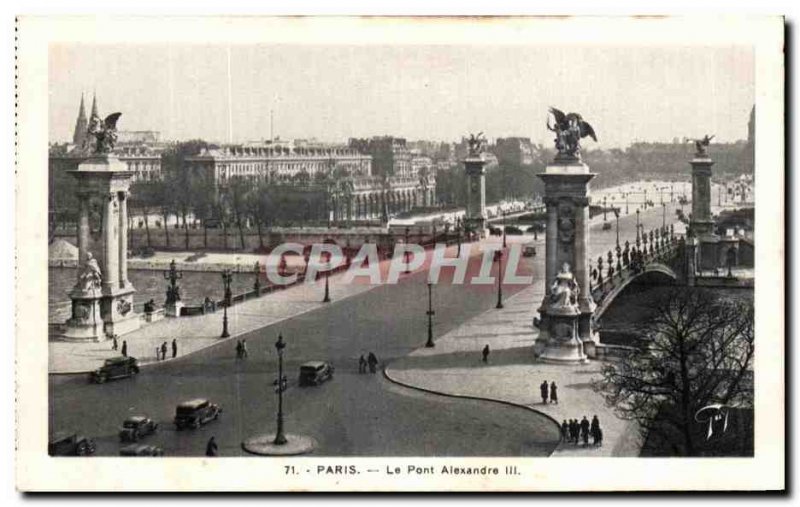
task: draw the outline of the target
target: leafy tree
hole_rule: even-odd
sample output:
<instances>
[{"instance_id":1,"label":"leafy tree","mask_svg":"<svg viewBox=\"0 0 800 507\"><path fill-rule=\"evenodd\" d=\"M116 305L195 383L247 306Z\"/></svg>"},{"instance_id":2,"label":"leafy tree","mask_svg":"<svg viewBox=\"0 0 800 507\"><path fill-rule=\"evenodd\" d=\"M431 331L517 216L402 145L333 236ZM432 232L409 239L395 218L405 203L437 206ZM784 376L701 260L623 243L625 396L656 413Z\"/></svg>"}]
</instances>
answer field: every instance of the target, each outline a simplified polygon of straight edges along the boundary
<instances>
[{"instance_id":1,"label":"leafy tree","mask_svg":"<svg viewBox=\"0 0 800 507\"><path fill-rule=\"evenodd\" d=\"M752 387L750 379L754 348L753 303L722 302L700 289L681 288L671 292L650 306L651 314L633 351L619 361L608 363L603 367L602 378L593 388L605 395L606 401L620 417L637 422L642 434L672 447L673 453L689 456L697 455L698 447L694 433L697 423L694 416L701 408L715 403L752 407Z\"/></svg>"}]
</instances>

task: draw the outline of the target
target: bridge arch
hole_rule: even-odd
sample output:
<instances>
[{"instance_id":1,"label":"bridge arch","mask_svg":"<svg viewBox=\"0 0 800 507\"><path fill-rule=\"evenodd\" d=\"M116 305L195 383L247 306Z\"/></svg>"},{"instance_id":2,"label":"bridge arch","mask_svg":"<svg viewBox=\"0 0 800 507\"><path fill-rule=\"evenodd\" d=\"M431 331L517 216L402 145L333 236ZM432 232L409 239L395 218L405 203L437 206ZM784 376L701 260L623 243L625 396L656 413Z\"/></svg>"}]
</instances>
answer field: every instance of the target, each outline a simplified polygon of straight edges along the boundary
<instances>
[{"instance_id":1,"label":"bridge arch","mask_svg":"<svg viewBox=\"0 0 800 507\"><path fill-rule=\"evenodd\" d=\"M616 298L632 283L640 283L650 281L662 285L667 284L671 285L678 281L678 276L673 269L665 264L657 262L653 262L645 265L643 270L635 274L627 276L621 280L615 280L615 283L607 291L601 293L599 288L594 291L593 295L597 304L594 314L594 319L598 320L613 303Z\"/></svg>"}]
</instances>

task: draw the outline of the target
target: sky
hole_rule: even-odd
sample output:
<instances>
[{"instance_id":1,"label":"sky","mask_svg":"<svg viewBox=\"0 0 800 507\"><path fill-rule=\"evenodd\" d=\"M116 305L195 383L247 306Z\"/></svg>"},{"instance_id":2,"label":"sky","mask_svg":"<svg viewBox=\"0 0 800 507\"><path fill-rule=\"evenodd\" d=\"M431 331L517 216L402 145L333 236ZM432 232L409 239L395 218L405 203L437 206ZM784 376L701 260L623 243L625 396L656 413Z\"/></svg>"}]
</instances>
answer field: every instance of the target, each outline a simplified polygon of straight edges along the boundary
<instances>
[{"instance_id":1,"label":"sky","mask_svg":"<svg viewBox=\"0 0 800 507\"><path fill-rule=\"evenodd\" d=\"M215 142L242 142L270 138L270 111L273 110L273 134L283 139L312 138L330 142L347 142L347 138L387 135L416 139L455 141L469 133L483 131L488 138L523 136L545 145L553 143L546 124L548 106L581 113L598 134L598 143L583 143L596 148L624 147L636 141L670 142L674 139L715 133L717 142L731 142L747 138L747 119L754 102L754 55L751 47L494 46L485 43L471 46L279 45L52 45L49 56L49 135L51 142L71 140L82 92L89 112L92 94L96 93L101 116L120 110L119 130L160 130L164 139L202 139Z\"/></svg>"}]
</instances>

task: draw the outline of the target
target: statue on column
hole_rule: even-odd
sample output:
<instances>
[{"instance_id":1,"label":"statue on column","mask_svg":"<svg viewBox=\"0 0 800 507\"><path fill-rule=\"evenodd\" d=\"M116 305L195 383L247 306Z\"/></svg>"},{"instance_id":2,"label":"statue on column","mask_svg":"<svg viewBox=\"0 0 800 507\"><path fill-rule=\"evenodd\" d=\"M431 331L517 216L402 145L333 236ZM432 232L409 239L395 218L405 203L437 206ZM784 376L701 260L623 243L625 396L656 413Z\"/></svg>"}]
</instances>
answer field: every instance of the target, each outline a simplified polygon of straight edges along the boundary
<instances>
[{"instance_id":1,"label":"statue on column","mask_svg":"<svg viewBox=\"0 0 800 507\"><path fill-rule=\"evenodd\" d=\"M696 150L695 156L701 158L707 157L708 153L707 149L710 144L711 140L716 136L712 135L706 135L702 138L693 140L695 144Z\"/></svg>"},{"instance_id":2,"label":"statue on column","mask_svg":"<svg viewBox=\"0 0 800 507\"><path fill-rule=\"evenodd\" d=\"M486 140L483 136L483 132L479 132L478 134L470 134L470 137L466 140L468 147L470 157L478 157L484 150Z\"/></svg>"},{"instance_id":3,"label":"statue on column","mask_svg":"<svg viewBox=\"0 0 800 507\"><path fill-rule=\"evenodd\" d=\"M79 279L82 291L86 292L101 288L102 278L102 274L99 265L97 261L90 252L87 252L87 257L83 267L79 276Z\"/></svg>"},{"instance_id":4,"label":"statue on column","mask_svg":"<svg viewBox=\"0 0 800 507\"><path fill-rule=\"evenodd\" d=\"M547 121L547 128L556 134L555 145L558 152L558 157L580 159L580 139L589 136L597 143L597 137L592 127L588 122L584 121L580 114L572 112L567 114L556 108L550 107L549 111L556 122L551 127L549 115Z\"/></svg>"},{"instance_id":5,"label":"statue on column","mask_svg":"<svg viewBox=\"0 0 800 507\"><path fill-rule=\"evenodd\" d=\"M551 287L550 301L551 307L557 308L573 309L577 304L577 300L580 290L568 263L564 263L560 271L556 276Z\"/></svg>"},{"instance_id":6,"label":"statue on column","mask_svg":"<svg viewBox=\"0 0 800 507\"><path fill-rule=\"evenodd\" d=\"M122 113L117 112L107 116L102 122L99 116L93 115L90 120L88 131L89 134L95 137L96 142L94 150L95 154L103 154L111 152L117 140L117 131L116 124Z\"/></svg>"}]
</instances>

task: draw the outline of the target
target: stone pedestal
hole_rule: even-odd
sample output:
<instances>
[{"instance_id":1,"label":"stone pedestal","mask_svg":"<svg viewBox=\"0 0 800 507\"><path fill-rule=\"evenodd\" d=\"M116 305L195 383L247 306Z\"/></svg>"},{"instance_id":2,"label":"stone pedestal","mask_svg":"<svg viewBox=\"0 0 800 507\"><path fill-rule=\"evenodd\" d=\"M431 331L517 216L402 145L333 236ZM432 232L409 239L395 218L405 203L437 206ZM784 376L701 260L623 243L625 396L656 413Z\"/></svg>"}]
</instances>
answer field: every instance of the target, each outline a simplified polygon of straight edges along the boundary
<instances>
[{"instance_id":1,"label":"stone pedestal","mask_svg":"<svg viewBox=\"0 0 800 507\"><path fill-rule=\"evenodd\" d=\"M132 173L127 170L127 166L112 154L98 154L82 162L71 174L77 179L79 208L78 247L79 251L78 280L70 295L73 307L72 317L66 322L61 338L69 340L102 341L115 334L122 335L139 328L140 320L133 310L133 294L135 290L127 276L127 199ZM96 261L89 251L90 219L90 203L98 204L102 215L100 252ZM99 271L98 278L92 282L86 282L86 271Z\"/></svg>"},{"instance_id":2,"label":"stone pedestal","mask_svg":"<svg viewBox=\"0 0 800 507\"><path fill-rule=\"evenodd\" d=\"M546 331L546 342L539 345L536 353L539 360L550 363L573 364L587 363L588 358L578 332L579 326L580 311L577 307L561 310L549 305L542 314L547 316L542 326Z\"/></svg>"},{"instance_id":3,"label":"stone pedestal","mask_svg":"<svg viewBox=\"0 0 800 507\"><path fill-rule=\"evenodd\" d=\"M477 232L482 238L485 233L487 216L485 209L486 200L485 195L485 175L484 166L486 162L479 156L470 156L463 161L467 178L468 187L467 192L467 205L465 217L465 224L471 230Z\"/></svg>"},{"instance_id":4,"label":"stone pedestal","mask_svg":"<svg viewBox=\"0 0 800 507\"><path fill-rule=\"evenodd\" d=\"M180 317L181 313L181 309L182 309L184 305L181 301L178 301L173 303L168 304L164 306L166 316L171 317Z\"/></svg>"},{"instance_id":5,"label":"stone pedestal","mask_svg":"<svg viewBox=\"0 0 800 507\"><path fill-rule=\"evenodd\" d=\"M545 183L545 202L547 209L545 277L546 283L546 292L539 310L541 319L535 352L542 360L579 363L595 355L595 348L599 341L598 334L593 327L593 314L596 307L590 292L590 278L588 258L589 230L589 182L595 176L580 159L561 157L548 166L544 173L538 175ZM551 293L560 268L565 264L569 266L577 287L574 311L564 313L563 309L555 313L551 301ZM573 333L580 346L571 337Z\"/></svg>"}]
</instances>

